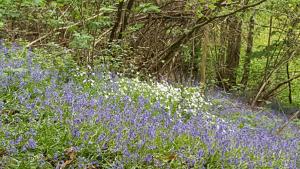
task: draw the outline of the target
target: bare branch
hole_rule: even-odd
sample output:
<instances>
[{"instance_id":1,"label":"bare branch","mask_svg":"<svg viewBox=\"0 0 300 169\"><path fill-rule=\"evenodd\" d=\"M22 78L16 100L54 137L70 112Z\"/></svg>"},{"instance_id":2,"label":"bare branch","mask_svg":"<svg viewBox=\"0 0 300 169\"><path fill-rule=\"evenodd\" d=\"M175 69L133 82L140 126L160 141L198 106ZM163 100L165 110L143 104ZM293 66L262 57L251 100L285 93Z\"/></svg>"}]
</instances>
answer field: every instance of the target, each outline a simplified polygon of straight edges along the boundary
<instances>
[{"instance_id":1,"label":"bare branch","mask_svg":"<svg viewBox=\"0 0 300 169\"><path fill-rule=\"evenodd\" d=\"M83 22L79 21L81 22L77 22L73 24L59 28L53 30L48 33L46 33L46 34L31 42L24 47L28 48L34 44L46 38L51 35L57 31L62 30L66 30L70 28L81 24ZM105 13L99 13L99 14L92 16L86 19L85 21L89 21L98 17L104 14Z\"/></svg>"},{"instance_id":2,"label":"bare branch","mask_svg":"<svg viewBox=\"0 0 300 169\"><path fill-rule=\"evenodd\" d=\"M217 16L209 18L206 16L199 18L196 25L187 33L183 35L175 42L166 49L160 53L160 60L164 59L163 58L163 55L166 54L164 58L168 58L173 54L178 51L179 48L181 44L186 43L192 36L194 32L195 32L204 26L216 20L221 18L225 18L229 16L233 15L237 13L256 6L261 4L268 0L262 0L258 2L250 5L245 6L239 9L234 11L227 14Z\"/></svg>"},{"instance_id":3,"label":"bare branch","mask_svg":"<svg viewBox=\"0 0 300 169\"><path fill-rule=\"evenodd\" d=\"M285 128L289 125L288 124L296 118L297 118L297 117L300 112L300 111L296 111L298 112L295 112L293 116L290 117L288 121L281 126L277 131L276 134L279 135L284 129Z\"/></svg>"},{"instance_id":4,"label":"bare branch","mask_svg":"<svg viewBox=\"0 0 300 169\"><path fill-rule=\"evenodd\" d=\"M277 85L271 90L262 97L266 99L271 95L272 95L273 91L274 92L284 85L296 79L300 78L300 74L297 75L289 79L287 79L287 80L282 82Z\"/></svg>"}]
</instances>

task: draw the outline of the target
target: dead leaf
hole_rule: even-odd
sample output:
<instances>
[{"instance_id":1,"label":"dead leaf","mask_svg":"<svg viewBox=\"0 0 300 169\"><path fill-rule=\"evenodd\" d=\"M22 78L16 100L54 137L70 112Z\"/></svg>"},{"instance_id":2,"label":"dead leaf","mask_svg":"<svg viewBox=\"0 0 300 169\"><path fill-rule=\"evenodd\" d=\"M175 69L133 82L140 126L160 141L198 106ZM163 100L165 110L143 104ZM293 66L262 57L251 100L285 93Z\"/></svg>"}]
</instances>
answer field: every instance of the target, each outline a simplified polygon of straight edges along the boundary
<instances>
[{"instance_id":1,"label":"dead leaf","mask_svg":"<svg viewBox=\"0 0 300 169\"><path fill-rule=\"evenodd\" d=\"M7 151L4 149L0 149L0 157L2 157L6 155L8 155Z\"/></svg>"},{"instance_id":2,"label":"dead leaf","mask_svg":"<svg viewBox=\"0 0 300 169\"><path fill-rule=\"evenodd\" d=\"M20 113L20 111L19 110L9 109L3 109L0 113L1 114L14 115Z\"/></svg>"},{"instance_id":3,"label":"dead leaf","mask_svg":"<svg viewBox=\"0 0 300 169\"><path fill-rule=\"evenodd\" d=\"M63 169L73 162L76 158L76 149L73 147L71 147L69 148L64 151L65 152L65 156L66 155L70 158L64 162L61 166L60 169Z\"/></svg>"},{"instance_id":4,"label":"dead leaf","mask_svg":"<svg viewBox=\"0 0 300 169\"><path fill-rule=\"evenodd\" d=\"M171 154L166 157L166 161L169 163L175 160L176 160L177 156L177 154L175 153L173 153Z\"/></svg>"}]
</instances>

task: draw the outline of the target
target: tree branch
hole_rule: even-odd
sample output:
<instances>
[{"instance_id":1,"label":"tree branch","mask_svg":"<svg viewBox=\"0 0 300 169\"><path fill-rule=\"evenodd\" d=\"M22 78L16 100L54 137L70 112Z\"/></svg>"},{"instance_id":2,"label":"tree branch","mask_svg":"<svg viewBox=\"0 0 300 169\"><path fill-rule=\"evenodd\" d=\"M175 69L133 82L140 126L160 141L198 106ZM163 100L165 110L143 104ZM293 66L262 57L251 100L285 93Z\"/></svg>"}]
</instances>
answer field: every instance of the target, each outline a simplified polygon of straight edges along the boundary
<instances>
[{"instance_id":1,"label":"tree branch","mask_svg":"<svg viewBox=\"0 0 300 169\"><path fill-rule=\"evenodd\" d=\"M225 18L229 16L233 15L237 13L245 10L259 5L268 0L262 0L258 2L250 5L245 6L239 9L234 11L227 14L216 16L211 18L207 18L207 16L202 17L198 19L197 24L187 33L181 36L178 40L168 47L163 51L159 54L160 60L164 59L165 58L169 59L169 57L179 50L180 45L185 43L190 39L194 32L195 32L204 26L216 20L221 18ZM162 55L167 54L164 56Z\"/></svg>"},{"instance_id":2,"label":"tree branch","mask_svg":"<svg viewBox=\"0 0 300 169\"><path fill-rule=\"evenodd\" d=\"M300 78L300 74L297 75L291 78L286 80L287 81L284 81L275 86L273 89L268 92L263 97L264 99L268 99L269 96L274 92L284 85L296 79Z\"/></svg>"},{"instance_id":3,"label":"tree branch","mask_svg":"<svg viewBox=\"0 0 300 169\"><path fill-rule=\"evenodd\" d=\"M66 30L70 28L81 24L81 21L70 25L58 28L53 30L48 33L46 33L46 34L31 42L24 47L28 48L34 44L46 38L55 32L61 30ZM99 14L92 16L86 19L85 20L85 21L89 21L98 17L104 14L105 13L99 13Z\"/></svg>"},{"instance_id":4,"label":"tree branch","mask_svg":"<svg viewBox=\"0 0 300 169\"><path fill-rule=\"evenodd\" d=\"M297 117L299 113L299 111L298 111L294 113L294 115L289 118L287 122L282 125L277 131L276 134L278 135L282 132L284 128L288 126L288 124L296 118L297 118Z\"/></svg>"}]
</instances>

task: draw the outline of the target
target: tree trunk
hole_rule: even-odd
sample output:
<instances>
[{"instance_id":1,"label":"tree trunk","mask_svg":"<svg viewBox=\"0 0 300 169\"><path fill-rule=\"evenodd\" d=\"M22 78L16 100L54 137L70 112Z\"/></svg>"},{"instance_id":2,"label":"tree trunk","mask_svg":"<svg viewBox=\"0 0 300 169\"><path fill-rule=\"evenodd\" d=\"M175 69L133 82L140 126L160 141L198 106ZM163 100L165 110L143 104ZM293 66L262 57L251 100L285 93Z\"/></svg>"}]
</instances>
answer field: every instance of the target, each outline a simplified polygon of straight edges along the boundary
<instances>
[{"instance_id":1,"label":"tree trunk","mask_svg":"<svg viewBox=\"0 0 300 169\"><path fill-rule=\"evenodd\" d=\"M271 16L269 22L269 26L268 41L268 45L267 43L268 48L269 48L271 44L272 34L273 18L273 16ZM263 78L265 82L268 74L268 72L270 65L270 61L271 63L272 58L269 58L273 56L269 56L268 54L266 63L265 68L264 78Z\"/></svg>"},{"instance_id":2,"label":"tree trunk","mask_svg":"<svg viewBox=\"0 0 300 169\"><path fill-rule=\"evenodd\" d=\"M111 32L109 42L112 42L116 39L118 32L120 28L120 22L121 24L123 12L124 0L121 0L118 5L117 16L117 17L115 21L114 25Z\"/></svg>"},{"instance_id":3,"label":"tree trunk","mask_svg":"<svg viewBox=\"0 0 300 169\"><path fill-rule=\"evenodd\" d=\"M220 39L218 52L216 60L217 60L216 70L217 76L216 74L217 81L217 85L222 88L225 89L225 84L223 80L225 75L224 74L226 68L225 64L226 58L226 43L227 35L228 31L227 24L223 23L221 24L220 33Z\"/></svg>"},{"instance_id":4,"label":"tree trunk","mask_svg":"<svg viewBox=\"0 0 300 169\"><path fill-rule=\"evenodd\" d=\"M241 82L242 85L243 83L243 88L246 89L248 82L250 70L251 60L251 56L253 47L253 43L254 25L255 24L254 17L254 13L250 18L249 26L249 30L247 39L247 43L246 56L243 68L244 69L243 76Z\"/></svg>"},{"instance_id":5,"label":"tree trunk","mask_svg":"<svg viewBox=\"0 0 300 169\"><path fill-rule=\"evenodd\" d=\"M288 95L289 103L292 104L292 90L291 81L289 81L288 84ZM289 62L287 62L286 67L287 79L290 79L289 66Z\"/></svg>"},{"instance_id":6,"label":"tree trunk","mask_svg":"<svg viewBox=\"0 0 300 169\"><path fill-rule=\"evenodd\" d=\"M268 72L266 78L260 86L260 88L258 92L253 100L251 105L252 107L256 105L257 101L260 99L265 100L270 99L270 98L275 96L276 94L275 92L284 85L291 83L294 80L300 78L300 75L295 75L294 77L290 78L283 82L281 82L271 89L267 91L266 90L267 85L271 80L271 76L277 71L284 65L288 64L291 59L295 56L298 39L299 35L296 36L293 31L295 27L299 21L297 20L291 20L291 25L288 30L287 35L286 42L287 40L287 46L286 44L287 50L285 56L283 56L277 64L274 64L274 68Z\"/></svg>"},{"instance_id":7,"label":"tree trunk","mask_svg":"<svg viewBox=\"0 0 300 169\"><path fill-rule=\"evenodd\" d=\"M206 85L206 70L207 60L209 53L209 25L208 25L204 27L203 32L202 49L202 56L200 66L200 87L201 93L204 93Z\"/></svg>"},{"instance_id":8,"label":"tree trunk","mask_svg":"<svg viewBox=\"0 0 300 169\"><path fill-rule=\"evenodd\" d=\"M118 39L122 39L123 35L124 30L125 31L128 24L128 23L130 12L133 6L134 2L134 0L129 0L127 4L126 11L124 12L124 16L123 21L121 25L120 31L118 37Z\"/></svg>"},{"instance_id":9,"label":"tree trunk","mask_svg":"<svg viewBox=\"0 0 300 169\"><path fill-rule=\"evenodd\" d=\"M228 90L232 88L232 87L236 85L237 74L236 71L239 65L240 57L241 41L242 21L237 18L236 16L233 16L228 19L228 35L230 35L228 38L226 56L226 60L225 79L223 80L228 80L226 84L225 83L226 90Z\"/></svg>"},{"instance_id":10,"label":"tree trunk","mask_svg":"<svg viewBox=\"0 0 300 169\"><path fill-rule=\"evenodd\" d=\"M293 19L291 24L291 28L289 28L289 30L287 34L287 47L288 49L287 54L290 58L291 55L293 55L293 49L297 43L297 36L295 34L294 29L298 23L299 21L295 19ZM292 88L291 81L289 81L288 84L288 95L289 103L292 104ZM290 79L289 65L289 61L288 63L287 61L286 66L287 79Z\"/></svg>"}]
</instances>

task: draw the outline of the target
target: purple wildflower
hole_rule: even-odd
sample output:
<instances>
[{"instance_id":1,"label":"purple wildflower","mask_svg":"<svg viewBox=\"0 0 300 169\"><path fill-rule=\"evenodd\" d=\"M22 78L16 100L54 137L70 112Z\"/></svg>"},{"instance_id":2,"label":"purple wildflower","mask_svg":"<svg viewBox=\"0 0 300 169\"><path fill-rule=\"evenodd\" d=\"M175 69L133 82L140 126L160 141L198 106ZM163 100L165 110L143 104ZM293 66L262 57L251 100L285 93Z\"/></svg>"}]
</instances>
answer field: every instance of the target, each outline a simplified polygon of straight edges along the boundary
<instances>
[{"instance_id":1,"label":"purple wildflower","mask_svg":"<svg viewBox=\"0 0 300 169\"><path fill-rule=\"evenodd\" d=\"M35 149L37 146L37 145L36 141L32 138L31 137L28 141L27 146L27 148L31 149Z\"/></svg>"},{"instance_id":2,"label":"purple wildflower","mask_svg":"<svg viewBox=\"0 0 300 169\"><path fill-rule=\"evenodd\" d=\"M154 157L150 154L149 154L145 157L144 161L148 164L150 164L152 162L153 158Z\"/></svg>"},{"instance_id":3,"label":"purple wildflower","mask_svg":"<svg viewBox=\"0 0 300 169\"><path fill-rule=\"evenodd\" d=\"M79 138L81 134L80 133L79 129L77 128L73 128L72 131L72 136L75 138Z\"/></svg>"}]
</instances>

